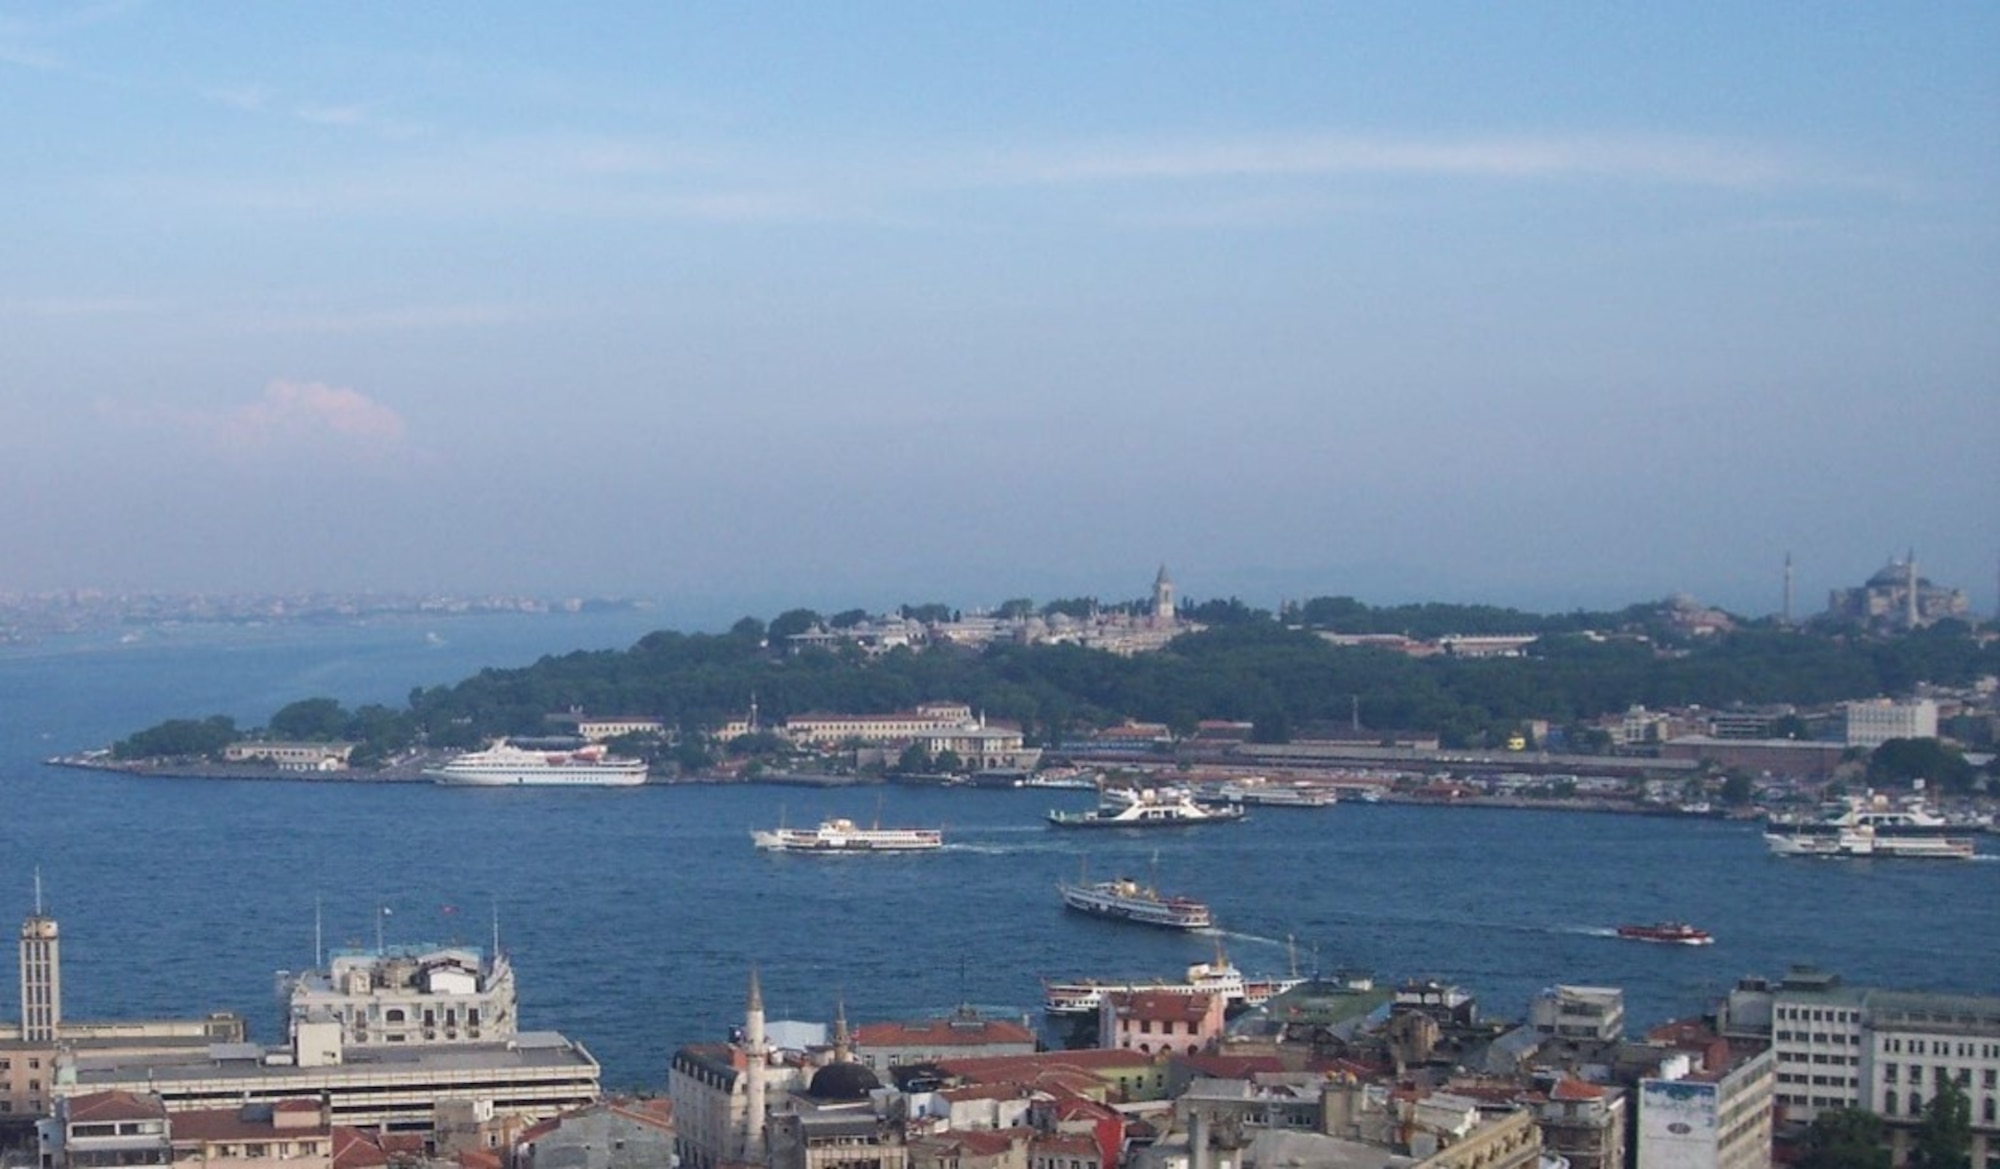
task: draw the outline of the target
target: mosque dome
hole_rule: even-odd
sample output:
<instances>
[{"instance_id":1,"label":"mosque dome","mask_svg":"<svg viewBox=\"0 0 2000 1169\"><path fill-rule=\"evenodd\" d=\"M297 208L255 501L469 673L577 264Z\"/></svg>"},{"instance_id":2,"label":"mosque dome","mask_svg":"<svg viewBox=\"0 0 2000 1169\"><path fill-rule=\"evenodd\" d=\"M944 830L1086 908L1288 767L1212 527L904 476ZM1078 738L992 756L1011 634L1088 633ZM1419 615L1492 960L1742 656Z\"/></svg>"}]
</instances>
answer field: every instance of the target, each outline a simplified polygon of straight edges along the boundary
<instances>
[{"instance_id":1,"label":"mosque dome","mask_svg":"<svg viewBox=\"0 0 2000 1169\"><path fill-rule=\"evenodd\" d=\"M815 1073L808 1088L809 1095L816 1099L826 1101L858 1101L867 1099L871 1093L882 1086L876 1074L865 1065L851 1062L838 1062L827 1065Z\"/></svg>"},{"instance_id":2,"label":"mosque dome","mask_svg":"<svg viewBox=\"0 0 2000 1169\"><path fill-rule=\"evenodd\" d=\"M1900 586L1907 583L1908 575L1908 564L1893 560L1869 578L1867 584L1871 587Z\"/></svg>"}]
</instances>

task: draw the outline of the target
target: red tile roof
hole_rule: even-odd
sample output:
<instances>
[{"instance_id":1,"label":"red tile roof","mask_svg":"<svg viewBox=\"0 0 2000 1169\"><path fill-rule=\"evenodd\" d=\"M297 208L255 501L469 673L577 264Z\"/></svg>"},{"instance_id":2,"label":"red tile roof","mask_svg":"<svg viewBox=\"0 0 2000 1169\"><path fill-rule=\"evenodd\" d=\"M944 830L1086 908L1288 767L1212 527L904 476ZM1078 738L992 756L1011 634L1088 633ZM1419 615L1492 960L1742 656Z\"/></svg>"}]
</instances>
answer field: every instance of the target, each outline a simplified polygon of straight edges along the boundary
<instances>
[{"instance_id":1,"label":"red tile roof","mask_svg":"<svg viewBox=\"0 0 2000 1169\"><path fill-rule=\"evenodd\" d=\"M66 1117L70 1123L127 1120L157 1119L165 1117L166 1109L158 1096L142 1095L122 1090L110 1090L69 1097Z\"/></svg>"},{"instance_id":2,"label":"red tile roof","mask_svg":"<svg viewBox=\"0 0 2000 1169\"><path fill-rule=\"evenodd\" d=\"M1031 1155L1050 1155L1062 1157L1095 1160L1100 1157L1102 1151L1096 1142L1089 1137L1077 1135L1042 1135L1030 1142Z\"/></svg>"},{"instance_id":3,"label":"red tile roof","mask_svg":"<svg viewBox=\"0 0 2000 1169\"><path fill-rule=\"evenodd\" d=\"M371 1135L350 1127L336 1126L332 1131L334 1143L333 1156L334 1169L378 1169L389 1164L390 1159L386 1152L376 1143Z\"/></svg>"},{"instance_id":4,"label":"red tile roof","mask_svg":"<svg viewBox=\"0 0 2000 1169\"><path fill-rule=\"evenodd\" d=\"M1051 1072L1075 1072L1101 1079L1100 1073L1150 1066L1154 1059L1144 1053L1110 1048L1091 1048L1029 1055L948 1058L938 1062L945 1072L971 1082L993 1082L1005 1080L1030 1083L1040 1075Z\"/></svg>"},{"instance_id":5,"label":"red tile roof","mask_svg":"<svg viewBox=\"0 0 2000 1169\"><path fill-rule=\"evenodd\" d=\"M226 1142L230 1141L291 1139L300 1136L323 1136L331 1133L330 1125L302 1126L294 1124L280 1131L269 1115L247 1115L245 1107L191 1110L173 1113L172 1136L175 1142ZM316 1110L317 1102L307 1102Z\"/></svg>"},{"instance_id":6,"label":"red tile roof","mask_svg":"<svg viewBox=\"0 0 2000 1169\"><path fill-rule=\"evenodd\" d=\"M1033 1045L1035 1037L1031 1031L1019 1024L1003 1020L981 1020L934 1019L918 1022L893 1022L865 1024L856 1029L854 1039L855 1046L878 1047L923 1046L945 1047L958 1046L978 1046L1003 1043Z\"/></svg>"},{"instance_id":7,"label":"red tile roof","mask_svg":"<svg viewBox=\"0 0 2000 1169\"><path fill-rule=\"evenodd\" d=\"M1570 1077L1565 1077L1557 1082L1549 1094L1551 1099L1557 1101L1580 1101L1601 1099L1607 1094L1604 1088Z\"/></svg>"},{"instance_id":8,"label":"red tile roof","mask_svg":"<svg viewBox=\"0 0 2000 1169\"><path fill-rule=\"evenodd\" d=\"M1200 1022L1216 1010L1219 996L1211 994L1187 994L1159 991L1108 992L1106 998L1119 1017L1157 1021L1182 1021L1190 1023Z\"/></svg>"}]
</instances>

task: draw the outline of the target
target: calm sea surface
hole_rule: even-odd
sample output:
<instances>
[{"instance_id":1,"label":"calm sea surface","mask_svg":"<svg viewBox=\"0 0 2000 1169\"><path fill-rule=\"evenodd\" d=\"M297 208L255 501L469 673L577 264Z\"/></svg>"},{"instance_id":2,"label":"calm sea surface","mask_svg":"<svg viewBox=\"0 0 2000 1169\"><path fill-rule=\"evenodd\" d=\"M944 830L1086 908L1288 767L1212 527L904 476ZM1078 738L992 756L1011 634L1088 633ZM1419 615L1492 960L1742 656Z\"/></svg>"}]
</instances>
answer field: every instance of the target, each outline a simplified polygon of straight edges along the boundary
<instances>
[{"instance_id":1,"label":"calm sea surface","mask_svg":"<svg viewBox=\"0 0 2000 1169\"><path fill-rule=\"evenodd\" d=\"M674 1045L720 1037L739 1016L747 968L759 967L772 1018L829 1019L839 998L856 1021L940 1013L962 1002L1019 1016L1037 1011L1040 977L1172 975L1222 945L1246 970L1281 972L1293 937L1301 963L1452 980L1477 994L1489 1014L1520 1015L1534 990L1557 981L1623 986L1635 1026L1696 1011L1739 978L1809 961L1870 984L2000 994L2000 863L1788 862L1768 857L1753 826L1593 815L1373 806L1257 810L1247 823L1165 834L1065 833L1042 826L1049 806L1084 807L1089 793L697 786L570 792L141 779L46 768L43 757L93 747L167 717L229 713L248 726L302 696L400 703L413 686L452 682L481 667L525 665L544 652L628 646L661 618L622 614L383 621L344 627L172 628L123 639L110 633L0 650L0 918L29 909L36 867L63 928L65 1013L80 1020L240 1010L263 1042L279 1034L273 972L312 963L314 901L323 903L327 945L371 944L380 905L389 942L488 941L494 915L518 970L523 1023L580 1038L601 1060L611 1088L661 1088ZM1053 886L1085 865L1097 876L1158 872L1160 886L1211 902L1220 937L1168 935L1064 913ZM747 831L783 817L797 825L829 815L948 829L943 853L913 857L796 858L754 852ZM1640 945L1605 936L1618 921L1685 918L1715 932L1718 944L1700 949Z\"/></svg>"}]
</instances>

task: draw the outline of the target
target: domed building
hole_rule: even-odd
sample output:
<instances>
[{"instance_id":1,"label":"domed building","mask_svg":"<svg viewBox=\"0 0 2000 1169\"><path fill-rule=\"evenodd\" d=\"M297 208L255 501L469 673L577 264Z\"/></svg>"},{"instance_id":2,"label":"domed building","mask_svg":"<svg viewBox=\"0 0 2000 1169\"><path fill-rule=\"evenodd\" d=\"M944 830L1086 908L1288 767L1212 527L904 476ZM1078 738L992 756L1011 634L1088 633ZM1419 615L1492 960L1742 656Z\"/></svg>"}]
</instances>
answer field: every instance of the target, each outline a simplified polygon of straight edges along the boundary
<instances>
[{"instance_id":1,"label":"domed building","mask_svg":"<svg viewBox=\"0 0 2000 1169\"><path fill-rule=\"evenodd\" d=\"M835 1062L822 1067L812 1076L805 1094L818 1104L859 1103L869 1101L872 1094L883 1086L878 1076L864 1064L853 1062Z\"/></svg>"},{"instance_id":2,"label":"domed building","mask_svg":"<svg viewBox=\"0 0 2000 1169\"><path fill-rule=\"evenodd\" d=\"M1835 618L1860 621L1873 626L1906 630L1924 627L1947 618L1965 619L1970 611L1967 596L1962 590L1944 588L1919 575L1913 550L1905 561L1893 558L1858 588L1832 590L1826 615Z\"/></svg>"}]
</instances>

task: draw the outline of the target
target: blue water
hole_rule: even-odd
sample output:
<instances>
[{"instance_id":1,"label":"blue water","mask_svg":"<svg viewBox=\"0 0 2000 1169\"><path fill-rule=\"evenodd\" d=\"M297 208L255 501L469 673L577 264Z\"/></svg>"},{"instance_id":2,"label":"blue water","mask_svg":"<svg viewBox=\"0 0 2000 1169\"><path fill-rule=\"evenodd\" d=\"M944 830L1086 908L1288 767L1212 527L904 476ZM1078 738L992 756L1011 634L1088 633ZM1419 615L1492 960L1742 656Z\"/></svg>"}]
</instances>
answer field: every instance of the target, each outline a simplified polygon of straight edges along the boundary
<instances>
[{"instance_id":1,"label":"blue water","mask_svg":"<svg viewBox=\"0 0 2000 1169\"><path fill-rule=\"evenodd\" d=\"M248 726L301 696L398 703L411 687L451 681L485 665L523 665L545 652L628 645L658 620L631 613L244 629L183 627L124 641L105 635L0 652L0 794L0 914L27 909L37 866L63 928L65 1014L80 1019L241 1010L265 1041L279 1032L272 972L312 962L314 901L323 903L328 945L372 943L378 905L389 941L488 940L494 913L519 974L523 1024L580 1038L603 1062L609 1087L659 1088L674 1045L721 1036L738 1017L747 969L758 966L772 1017L828 1020L839 998L855 1021L926 1015L965 1002L1019 1016L1036 1011L1040 977L1172 975L1222 945L1250 971L1280 972L1294 936L1301 963L1452 980L1477 993L1489 1014L1520 1015L1534 990L1556 981L1623 986L1635 1026L1697 1011L1741 976L1811 961L1862 983L2000 994L2000 863L1797 862L1768 857L1752 826L1595 815L1343 804L1333 809L1259 809L1247 823L1166 834L1057 832L1040 821L1049 806L1082 807L1089 793L691 786L579 792L139 779L42 767L43 756L92 746L169 716L230 713ZM1053 886L1086 866L1096 876L1158 872L1160 885L1212 903L1221 937L1153 932L1064 913ZM884 824L946 826L947 849L928 856L819 858L766 855L750 848L751 826L879 815ZM1650 947L1606 936L1618 921L1688 919L1718 935L1709 948Z\"/></svg>"}]
</instances>

